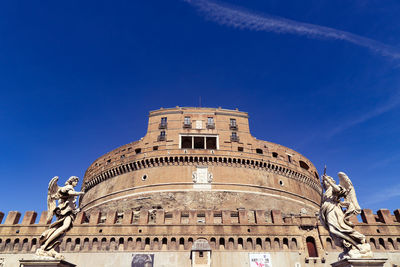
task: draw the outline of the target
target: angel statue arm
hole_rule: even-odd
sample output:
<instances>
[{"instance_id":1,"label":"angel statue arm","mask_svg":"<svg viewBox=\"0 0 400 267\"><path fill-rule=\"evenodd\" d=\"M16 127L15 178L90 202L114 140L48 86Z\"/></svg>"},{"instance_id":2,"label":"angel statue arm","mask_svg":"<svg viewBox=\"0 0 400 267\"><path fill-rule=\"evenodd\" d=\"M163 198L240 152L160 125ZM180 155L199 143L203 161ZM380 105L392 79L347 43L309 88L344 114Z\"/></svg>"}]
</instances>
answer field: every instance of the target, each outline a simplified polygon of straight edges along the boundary
<instances>
[{"instance_id":1,"label":"angel statue arm","mask_svg":"<svg viewBox=\"0 0 400 267\"><path fill-rule=\"evenodd\" d=\"M333 178L327 175L324 175L323 177L323 181L325 184L326 190L330 187L331 187L333 192L336 193L343 193L344 189L339 185L337 185Z\"/></svg>"},{"instance_id":2,"label":"angel statue arm","mask_svg":"<svg viewBox=\"0 0 400 267\"><path fill-rule=\"evenodd\" d=\"M60 244L60 240L65 233L72 228L76 213L80 210L76 208L75 201L76 197L84 194L84 192L78 192L73 189L77 185L79 178L75 176L71 176L66 182L64 187L60 187L57 185L58 177L54 177L49 183L48 196L48 214L47 218L49 223L55 214L57 218L55 222L51 223L48 229L41 234L40 241L40 247L37 251L36 254L40 256L46 256L62 258L60 254L55 251Z\"/></svg>"}]
</instances>

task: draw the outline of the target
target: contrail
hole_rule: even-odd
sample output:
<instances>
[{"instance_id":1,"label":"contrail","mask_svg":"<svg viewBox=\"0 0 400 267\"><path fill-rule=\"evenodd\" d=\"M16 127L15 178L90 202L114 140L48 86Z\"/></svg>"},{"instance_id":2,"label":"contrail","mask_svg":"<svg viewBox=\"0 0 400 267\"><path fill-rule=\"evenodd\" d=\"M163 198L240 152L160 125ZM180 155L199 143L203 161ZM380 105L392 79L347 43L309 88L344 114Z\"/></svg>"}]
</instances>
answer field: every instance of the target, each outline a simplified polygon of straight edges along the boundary
<instances>
[{"instance_id":1,"label":"contrail","mask_svg":"<svg viewBox=\"0 0 400 267\"><path fill-rule=\"evenodd\" d=\"M400 104L400 92L398 92L397 95L392 96L388 102L383 105L376 108L366 113L361 116L341 125L337 127L332 129L326 136L328 137L332 137L345 130L349 128L362 123L366 121L381 115L393 109L398 107Z\"/></svg>"},{"instance_id":2,"label":"contrail","mask_svg":"<svg viewBox=\"0 0 400 267\"><path fill-rule=\"evenodd\" d=\"M300 22L266 14L261 15L250 12L243 9L221 4L207 0L183 0L186 2L200 10L207 18L220 24L240 29L244 29L269 32L294 34L304 36L311 38L341 40L349 42L369 49L384 56L394 59L400 59L400 52L396 50L392 47L371 39L347 32L323 26Z\"/></svg>"}]
</instances>

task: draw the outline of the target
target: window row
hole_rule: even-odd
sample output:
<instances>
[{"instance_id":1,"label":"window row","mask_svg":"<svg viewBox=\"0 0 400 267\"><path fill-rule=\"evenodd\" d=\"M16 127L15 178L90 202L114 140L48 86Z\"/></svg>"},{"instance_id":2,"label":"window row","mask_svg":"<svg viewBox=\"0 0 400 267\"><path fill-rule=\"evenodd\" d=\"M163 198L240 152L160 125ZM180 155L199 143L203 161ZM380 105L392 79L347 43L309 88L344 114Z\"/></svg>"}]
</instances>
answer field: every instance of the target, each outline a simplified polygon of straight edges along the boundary
<instances>
[{"instance_id":1,"label":"window row","mask_svg":"<svg viewBox=\"0 0 400 267\"><path fill-rule=\"evenodd\" d=\"M183 128L192 128L192 118L189 116L185 116L184 119L183 124ZM207 120L206 128L209 129L213 129L215 128L215 124L214 117L208 117ZM167 117L161 117L161 120L159 125L159 129L167 129L168 124L167 121ZM237 127L236 119L231 118L229 122L229 129L234 130L238 130L238 125ZM201 129L203 128L201 120L196 120L195 122L195 129Z\"/></svg>"}]
</instances>

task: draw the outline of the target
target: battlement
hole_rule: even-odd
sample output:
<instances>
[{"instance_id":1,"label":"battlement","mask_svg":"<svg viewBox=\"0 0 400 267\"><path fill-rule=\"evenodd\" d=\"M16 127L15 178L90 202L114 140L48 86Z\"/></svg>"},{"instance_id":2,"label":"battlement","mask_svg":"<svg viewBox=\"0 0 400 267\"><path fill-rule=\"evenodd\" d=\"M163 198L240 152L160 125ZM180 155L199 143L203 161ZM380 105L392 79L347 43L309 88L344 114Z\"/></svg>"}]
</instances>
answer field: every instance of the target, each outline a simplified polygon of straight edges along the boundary
<instances>
[{"instance_id":1,"label":"battlement","mask_svg":"<svg viewBox=\"0 0 400 267\"><path fill-rule=\"evenodd\" d=\"M284 214L279 210L257 210L253 211L241 209L235 211L223 210L192 210L182 211L178 210L169 212L159 209L148 210L144 209L137 211L124 212L112 211L105 213L97 211L88 213L84 212L79 212L74 223L76 225L110 225L121 224L125 225L136 224L154 224L158 225L169 224L182 225L189 224L221 224L225 225L236 224L289 224L318 223L317 216L313 215L297 214ZM370 209L362 209L361 215L362 221L358 221L357 217L353 217L352 222L359 225L367 224L374 225L380 225L384 224L391 225L395 225L400 223L400 209L396 209L393 214L387 209L379 209L375 215ZM27 226L38 225L42 226L48 224L46 221L47 211L42 211L39 221L36 222L37 214L35 211L27 211L21 221L21 213L17 211L10 211L4 220L4 213L0 212L0 226Z\"/></svg>"},{"instance_id":2,"label":"battlement","mask_svg":"<svg viewBox=\"0 0 400 267\"><path fill-rule=\"evenodd\" d=\"M175 251L184 250L190 250L194 241L200 238L207 240L213 250L269 250L276 251L289 250L302 252L306 250L308 240L314 240L319 253L338 250L325 228L321 225L316 214L285 214L278 210L193 210L181 211L177 210L169 212L160 209L146 210L147 209L125 212L111 211L104 213L97 211L88 213L82 212L78 213L74 222L74 226L63 239L61 246L61 251L76 252L85 251L90 252L116 250L114 251L169 250ZM27 211L21 221L21 213L11 210L0 226L0 253L9 253L32 252L38 248L38 237L48 226L50 222L46 222L47 212L42 212L38 221L36 212ZM365 208L362 212L362 222L358 222L355 216L353 221L360 232L364 233L374 250L400 250L400 209L395 210L393 216L388 209L378 210L377 214L373 214L371 210ZM0 212L0 220L4 219L4 214Z\"/></svg>"}]
</instances>

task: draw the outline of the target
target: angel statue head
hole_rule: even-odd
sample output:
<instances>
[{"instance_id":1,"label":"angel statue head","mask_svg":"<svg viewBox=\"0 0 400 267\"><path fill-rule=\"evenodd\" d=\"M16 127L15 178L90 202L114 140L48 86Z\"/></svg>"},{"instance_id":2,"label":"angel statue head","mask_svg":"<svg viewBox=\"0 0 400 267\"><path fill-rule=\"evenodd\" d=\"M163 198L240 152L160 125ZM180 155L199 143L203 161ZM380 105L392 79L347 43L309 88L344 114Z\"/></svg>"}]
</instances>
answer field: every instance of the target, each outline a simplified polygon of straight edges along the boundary
<instances>
[{"instance_id":1,"label":"angel statue head","mask_svg":"<svg viewBox=\"0 0 400 267\"><path fill-rule=\"evenodd\" d=\"M65 183L65 185L71 185L76 186L77 182L78 184L79 178L76 176L71 176Z\"/></svg>"}]
</instances>

